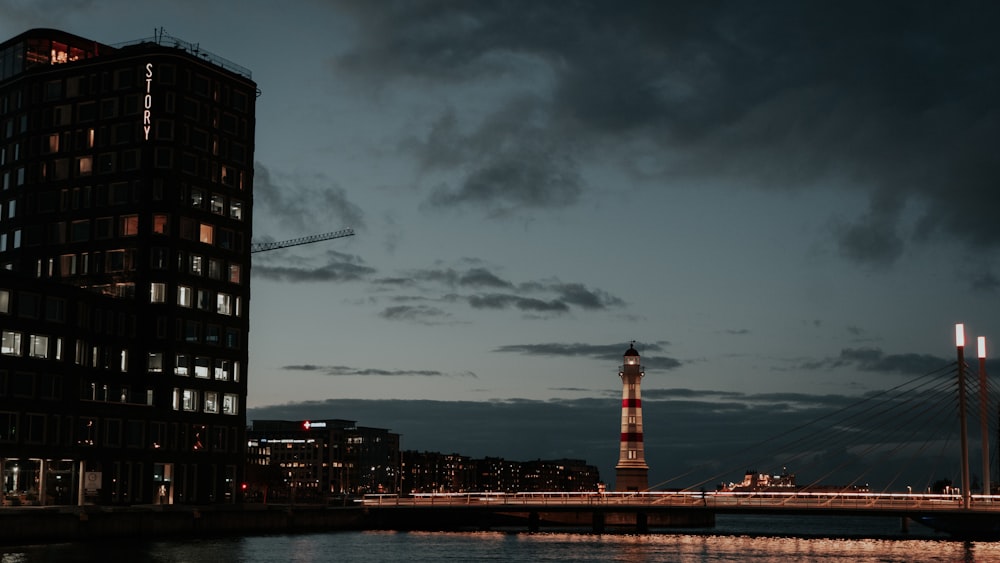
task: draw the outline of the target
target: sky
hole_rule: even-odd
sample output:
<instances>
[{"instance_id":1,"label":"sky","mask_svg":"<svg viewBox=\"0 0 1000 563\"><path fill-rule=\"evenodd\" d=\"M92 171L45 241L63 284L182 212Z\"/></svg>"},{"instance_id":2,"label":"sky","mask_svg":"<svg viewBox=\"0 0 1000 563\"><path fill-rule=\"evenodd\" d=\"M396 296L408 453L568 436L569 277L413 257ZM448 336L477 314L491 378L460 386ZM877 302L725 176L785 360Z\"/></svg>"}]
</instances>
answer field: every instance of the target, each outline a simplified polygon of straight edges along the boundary
<instances>
[{"instance_id":1,"label":"sky","mask_svg":"<svg viewBox=\"0 0 1000 563\"><path fill-rule=\"evenodd\" d=\"M158 29L250 69L260 90L256 108L254 241L283 240L352 227L356 236L253 255L248 420L341 418L400 433L402 448L521 459L586 458L610 482L617 459L621 386L617 367L632 340L642 357L645 430L651 484L667 481L702 462L723 468L722 458L758 440L954 362L954 323L965 323L970 341L979 335L1000 341L1000 220L999 6L994 2L486 1L194 0L0 0L0 38L38 27L57 28L110 45L151 36ZM780 471L780 454L754 470ZM734 459L732 480L751 462Z\"/></svg>"}]
</instances>

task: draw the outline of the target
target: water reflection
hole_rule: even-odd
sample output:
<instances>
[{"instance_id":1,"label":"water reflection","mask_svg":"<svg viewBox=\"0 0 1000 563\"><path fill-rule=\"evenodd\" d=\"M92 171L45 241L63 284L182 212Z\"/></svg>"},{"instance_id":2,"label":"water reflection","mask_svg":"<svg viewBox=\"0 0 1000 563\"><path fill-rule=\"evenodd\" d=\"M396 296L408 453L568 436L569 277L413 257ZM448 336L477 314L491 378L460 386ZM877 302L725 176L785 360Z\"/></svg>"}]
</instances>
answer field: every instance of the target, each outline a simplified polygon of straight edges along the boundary
<instances>
[{"instance_id":1,"label":"water reflection","mask_svg":"<svg viewBox=\"0 0 1000 563\"><path fill-rule=\"evenodd\" d=\"M111 542L102 541L9 548L0 548L0 563L68 562L73 563L120 561L160 563L204 562L223 563L260 563L278 561L309 563L336 560L361 562L404 561L561 561L642 563L652 561L721 562L752 560L763 563L785 563L792 561L884 563L913 561L978 563L1000 560L1000 543L982 542L962 542L933 538L908 539L892 538L811 537L733 533L663 533L639 535L544 532L535 534L503 532L458 533L392 532L342 532L291 536L285 535L146 542L137 541Z\"/></svg>"}]
</instances>

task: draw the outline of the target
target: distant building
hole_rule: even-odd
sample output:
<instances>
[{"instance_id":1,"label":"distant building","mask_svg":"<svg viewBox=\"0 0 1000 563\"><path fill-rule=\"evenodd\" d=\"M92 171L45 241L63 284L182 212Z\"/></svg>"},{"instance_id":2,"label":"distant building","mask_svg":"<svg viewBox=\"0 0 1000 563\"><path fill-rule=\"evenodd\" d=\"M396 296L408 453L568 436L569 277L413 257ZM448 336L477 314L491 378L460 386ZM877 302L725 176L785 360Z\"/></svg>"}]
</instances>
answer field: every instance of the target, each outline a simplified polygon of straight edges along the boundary
<instances>
[{"instance_id":1,"label":"distant building","mask_svg":"<svg viewBox=\"0 0 1000 563\"><path fill-rule=\"evenodd\" d=\"M402 456L402 494L432 493L493 492L505 493L562 491L570 492L597 491L600 479L598 469L582 460L561 459L557 460L511 461L496 457L474 459L456 454L443 454L435 452L403 451Z\"/></svg>"},{"instance_id":2,"label":"distant building","mask_svg":"<svg viewBox=\"0 0 1000 563\"><path fill-rule=\"evenodd\" d=\"M165 34L116 48L56 30L34 29L0 44L0 406L0 484L5 502L130 504L135 503L202 503L236 501L244 463L250 255L256 86L247 70Z\"/></svg>"},{"instance_id":3,"label":"distant building","mask_svg":"<svg viewBox=\"0 0 1000 563\"><path fill-rule=\"evenodd\" d=\"M253 501L278 501L325 502L332 498L377 493L396 493L399 489L399 435L383 429L356 426L355 421L336 419L305 421L255 420L247 433L247 499Z\"/></svg>"}]
</instances>

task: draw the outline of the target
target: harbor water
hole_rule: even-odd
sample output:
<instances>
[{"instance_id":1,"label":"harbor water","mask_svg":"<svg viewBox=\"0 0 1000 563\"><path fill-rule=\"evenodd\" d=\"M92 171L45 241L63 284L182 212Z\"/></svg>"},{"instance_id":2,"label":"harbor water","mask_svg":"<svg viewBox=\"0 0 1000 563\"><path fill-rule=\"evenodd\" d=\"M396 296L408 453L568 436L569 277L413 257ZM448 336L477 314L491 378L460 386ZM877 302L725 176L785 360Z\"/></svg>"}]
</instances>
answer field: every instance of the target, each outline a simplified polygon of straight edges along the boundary
<instances>
[{"instance_id":1,"label":"harbor water","mask_svg":"<svg viewBox=\"0 0 1000 563\"><path fill-rule=\"evenodd\" d=\"M612 533L598 534L568 530L530 533L520 530L502 530L479 532L422 532L358 531L292 535L270 535L146 541L135 540L82 542L0 548L0 563L71 562L108 562L115 561L170 563L194 562L235 563L354 561L358 562L435 561L645 562L660 561L697 562L721 562L752 561L783 563L794 561L829 562L983 562L1000 560L1000 542L957 542L913 523L904 534L897 518L817 518L720 515L716 528L701 530L663 530L648 534Z\"/></svg>"}]
</instances>

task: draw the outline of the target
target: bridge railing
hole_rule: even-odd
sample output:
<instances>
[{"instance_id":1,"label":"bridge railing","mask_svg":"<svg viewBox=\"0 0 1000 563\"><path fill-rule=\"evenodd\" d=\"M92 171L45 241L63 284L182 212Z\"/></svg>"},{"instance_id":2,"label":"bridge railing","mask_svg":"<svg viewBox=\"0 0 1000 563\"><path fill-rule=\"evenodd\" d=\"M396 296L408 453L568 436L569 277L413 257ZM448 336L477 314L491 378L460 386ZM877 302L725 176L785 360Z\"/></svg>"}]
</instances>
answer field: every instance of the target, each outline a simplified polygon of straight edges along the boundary
<instances>
[{"instance_id":1,"label":"bridge railing","mask_svg":"<svg viewBox=\"0 0 1000 563\"><path fill-rule=\"evenodd\" d=\"M892 509L951 510L962 506L961 494L924 494L902 493L779 491L753 492L715 491L670 491L666 492L542 492L520 493L469 492L461 493L415 493L409 496L377 494L367 495L359 502L369 506L460 506L464 505L517 506L617 505L634 507L644 505L667 506L699 506L722 509L731 508L778 508L782 507L816 509ZM1000 496L971 495L973 508L1000 511Z\"/></svg>"}]
</instances>

